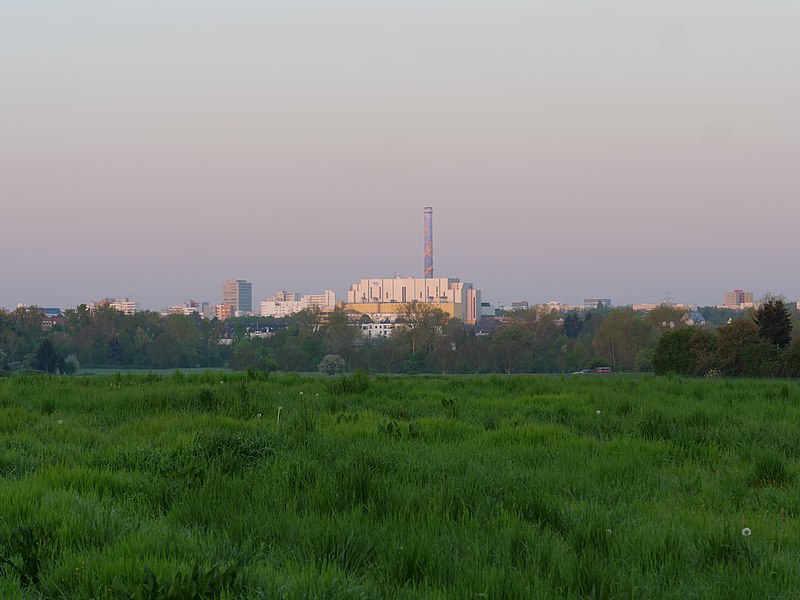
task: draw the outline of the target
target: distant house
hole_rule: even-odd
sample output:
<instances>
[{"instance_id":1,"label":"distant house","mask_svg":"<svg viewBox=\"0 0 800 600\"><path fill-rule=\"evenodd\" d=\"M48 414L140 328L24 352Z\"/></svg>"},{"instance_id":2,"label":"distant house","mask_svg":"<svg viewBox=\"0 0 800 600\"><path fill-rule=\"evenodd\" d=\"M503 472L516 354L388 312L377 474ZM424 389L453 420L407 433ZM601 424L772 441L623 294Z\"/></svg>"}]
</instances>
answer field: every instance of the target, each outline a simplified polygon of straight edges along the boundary
<instances>
[{"instance_id":1,"label":"distant house","mask_svg":"<svg viewBox=\"0 0 800 600\"><path fill-rule=\"evenodd\" d=\"M700 313L695 311L689 311L686 315L683 320L686 325L694 327L705 326L706 324L706 320L704 316Z\"/></svg>"},{"instance_id":2,"label":"distant house","mask_svg":"<svg viewBox=\"0 0 800 600\"><path fill-rule=\"evenodd\" d=\"M60 308L43 308L43 315L41 325L42 330L46 331L50 331L57 325L63 328L66 323L66 319Z\"/></svg>"},{"instance_id":3,"label":"distant house","mask_svg":"<svg viewBox=\"0 0 800 600\"><path fill-rule=\"evenodd\" d=\"M365 338L388 338L399 328L406 328L406 325L390 321L388 318L380 322L359 323L360 330Z\"/></svg>"}]
</instances>

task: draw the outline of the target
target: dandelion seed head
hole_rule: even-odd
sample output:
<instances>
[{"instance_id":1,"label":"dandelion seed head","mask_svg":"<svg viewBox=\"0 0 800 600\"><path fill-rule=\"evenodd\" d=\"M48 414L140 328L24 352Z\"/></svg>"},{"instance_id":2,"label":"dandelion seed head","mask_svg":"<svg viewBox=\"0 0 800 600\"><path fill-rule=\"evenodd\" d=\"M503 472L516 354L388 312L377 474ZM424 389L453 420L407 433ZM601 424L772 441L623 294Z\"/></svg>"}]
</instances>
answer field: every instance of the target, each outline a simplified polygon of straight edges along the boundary
<instances>
[{"instance_id":1,"label":"dandelion seed head","mask_svg":"<svg viewBox=\"0 0 800 600\"><path fill-rule=\"evenodd\" d=\"M742 530L742 535L746 537L750 536L752 532L750 528L746 527Z\"/></svg>"},{"instance_id":2,"label":"dandelion seed head","mask_svg":"<svg viewBox=\"0 0 800 600\"><path fill-rule=\"evenodd\" d=\"M598 408L598 410L596 410L596 414L599 415L601 414L601 412Z\"/></svg>"},{"instance_id":3,"label":"dandelion seed head","mask_svg":"<svg viewBox=\"0 0 800 600\"><path fill-rule=\"evenodd\" d=\"M63 424L63 420L59 419L58 422L59 425Z\"/></svg>"},{"instance_id":4,"label":"dandelion seed head","mask_svg":"<svg viewBox=\"0 0 800 600\"><path fill-rule=\"evenodd\" d=\"M262 417L262 413L257 413L257 418L261 418Z\"/></svg>"},{"instance_id":5,"label":"dandelion seed head","mask_svg":"<svg viewBox=\"0 0 800 600\"><path fill-rule=\"evenodd\" d=\"M299 394L300 395L302 396L304 393L303 391L300 391Z\"/></svg>"}]
</instances>

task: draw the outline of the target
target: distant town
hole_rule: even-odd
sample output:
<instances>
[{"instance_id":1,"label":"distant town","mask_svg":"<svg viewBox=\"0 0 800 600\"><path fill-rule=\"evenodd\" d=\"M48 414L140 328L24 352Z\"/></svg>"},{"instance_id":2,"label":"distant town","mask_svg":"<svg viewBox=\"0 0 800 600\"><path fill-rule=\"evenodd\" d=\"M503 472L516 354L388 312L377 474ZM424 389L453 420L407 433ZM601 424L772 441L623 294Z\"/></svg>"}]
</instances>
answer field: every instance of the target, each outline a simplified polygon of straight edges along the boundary
<instances>
[{"instance_id":1,"label":"distant town","mask_svg":"<svg viewBox=\"0 0 800 600\"><path fill-rule=\"evenodd\" d=\"M674 303L668 300L651 303L640 303L619 307L614 305L611 298L585 298L582 304L570 305L555 301L537 304L522 300L506 305L493 305L487 302L480 302L481 292L470 283L464 283L454 278L395 277L363 279L351 285L346 301L338 300L334 291L326 290L318 294L305 294L280 290L270 297L261 301L258 309L254 311L252 283L241 279L230 279L222 282L220 303L190 299L159 312L162 317L173 315L185 315L220 321L237 318L266 317L282 319L306 310L313 310L323 314L331 312L338 308L345 310L352 322L360 324L365 335L389 335L396 325L404 305L410 303L422 303L441 310L451 318L455 318L468 325L478 325L483 321L504 322L515 311L543 309L564 315L570 313L583 313L594 310L626 307L638 313L647 313L661 307L669 307L685 313L685 320L697 324L705 324L706 320L697 304ZM743 311L757 306L753 292L738 290L722 292L722 302L712 308L732 311ZM130 316L141 311L139 303L129 298L119 299L109 297L85 303L89 313L105 307ZM43 330L65 324L65 307L29 307L19 303L16 309L41 308ZM0 307L0 312L11 313L9 308ZM793 302L794 306L800 310L800 302Z\"/></svg>"},{"instance_id":2,"label":"distant town","mask_svg":"<svg viewBox=\"0 0 800 600\"><path fill-rule=\"evenodd\" d=\"M513 311L541 306L561 314L614 307L612 298L585 298L580 305L569 305L554 300L539 306L522 299L507 305L495 305L483 301L480 288L456 278L434 277L433 256L433 209L427 206L424 212L422 277L402 276L363 278L350 286L346 299L338 299L332 289L310 294L282 290L254 305L253 284L247 280L231 278L221 283L221 294L218 302L189 299L160 311L161 316L181 314L222 321L230 319L254 316L284 318L306 310L328 313L339 307L345 311L353 321L361 323L367 335L389 335L403 307L407 303L422 303L436 308L467 325L477 325L481 320L499 318ZM130 315L140 312L140 306L136 299L107 297L85 303L89 311L105 307ZM755 307L753 291L736 290L722 292L718 309L743 310ZM649 312L663 305L684 311L695 322L704 322L696 304L673 303L668 295L661 302L630 304L632 310L640 313ZM48 328L62 322L64 307L54 308L44 308L45 320L42 327ZM371 328L370 324L381 324L380 328ZM25 308L25 304L18 304L17 308Z\"/></svg>"},{"instance_id":3,"label":"distant town","mask_svg":"<svg viewBox=\"0 0 800 600\"><path fill-rule=\"evenodd\" d=\"M190 299L161 311L141 310L135 299L103 298L73 308L24 306L0 310L0 372L40 371L66 373L100 367L178 368L221 368L262 370L344 372L355 369L389 373L548 373L670 372L692 375L800 376L800 345L794 324L800 321L800 306L775 295L756 300L753 292L740 289L721 292L721 304L710 306L674 303L668 297L660 302L615 306L611 297L586 297L581 305L568 305L555 301L535 305L523 300L497 306L483 301L480 288L458 278L434 276L433 253L433 209L426 206L424 213L421 277L401 276L363 278L351 284L346 297L340 300L332 289L310 294L281 290L255 305L252 282L234 277L221 283L219 301Z\"/></svg>"}]
</instances>

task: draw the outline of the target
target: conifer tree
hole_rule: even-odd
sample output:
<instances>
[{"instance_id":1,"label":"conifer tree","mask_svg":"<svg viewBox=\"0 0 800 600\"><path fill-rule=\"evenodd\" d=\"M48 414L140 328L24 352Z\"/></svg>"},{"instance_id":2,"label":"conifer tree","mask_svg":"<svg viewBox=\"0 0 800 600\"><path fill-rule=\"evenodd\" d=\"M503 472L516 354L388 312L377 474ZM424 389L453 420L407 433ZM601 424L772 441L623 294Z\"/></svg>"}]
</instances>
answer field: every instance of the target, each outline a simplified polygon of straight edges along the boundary
<instances>
[{"instance_id":1,"label":"conifer tree","mask_svg":"<svg viewBox=\"0 0 800 600\"><path fill-rule=\"evenodd\" d=\"M758 328L758 336L782 349L791 343L792 325L790 310L786 307L783 297L767 294L761 304L755 311L753 319Z\"/></svg>"}]
</instances>

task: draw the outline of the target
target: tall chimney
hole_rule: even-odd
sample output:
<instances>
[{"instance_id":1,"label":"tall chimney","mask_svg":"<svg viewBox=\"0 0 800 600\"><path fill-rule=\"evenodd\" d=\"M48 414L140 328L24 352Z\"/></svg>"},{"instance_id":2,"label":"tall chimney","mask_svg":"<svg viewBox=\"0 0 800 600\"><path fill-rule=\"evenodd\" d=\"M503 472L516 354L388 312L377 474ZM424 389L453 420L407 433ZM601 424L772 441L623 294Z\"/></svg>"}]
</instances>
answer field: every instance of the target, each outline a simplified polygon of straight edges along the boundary
<instances>
[{"instance_id":1,"label":"tall chimney","mask_svg":"<svg viewBox=\"0 0 800 600\"><path fill-rule=\"evenodd\" d=\"M433 211L432 207L424 207L424 278L433 278Z\"/></svg>"}]
</instances>

